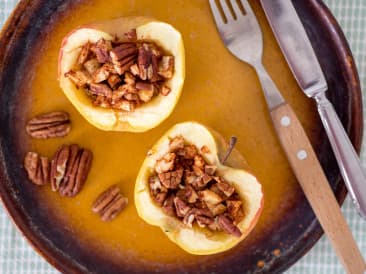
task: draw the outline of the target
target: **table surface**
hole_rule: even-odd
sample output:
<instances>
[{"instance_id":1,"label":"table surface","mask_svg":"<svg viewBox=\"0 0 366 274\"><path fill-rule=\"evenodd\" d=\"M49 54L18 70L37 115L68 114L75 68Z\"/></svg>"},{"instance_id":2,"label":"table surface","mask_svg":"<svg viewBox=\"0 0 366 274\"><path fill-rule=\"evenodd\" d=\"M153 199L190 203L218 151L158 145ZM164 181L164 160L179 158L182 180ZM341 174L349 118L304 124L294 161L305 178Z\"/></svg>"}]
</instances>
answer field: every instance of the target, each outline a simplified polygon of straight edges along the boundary
<instances>
[{"instance_id":1,"label":"table surface","mask_svg":"<svg viewBox=\"0 0 366 274\"><path fill-rule=\"evenodd\" d=\"M32 274L59 273L52 266L36 253L15 227L9 218L2 206L0 206L0 273L5 274L22 274L20 273ZM362 87L366 87L366 0L324 0L338 20L350 44L358 69L361 81ZM343 269L327 239L323 236L314 247L311 251L285 273L289 274L307 273L311 274L324 273L330 274L344 273ZM362 254L366 255L366 221L362 220L357 214L349 198L347 198L342 208L342 210L357 242ZM19 0L0 0L0 27L1 27ZM364 139L361 157L364 169L366 170L366 153L365 149L366 143ZM365 114L366 104L364 100L364 112Z\"/></svg>"}]
</instances>

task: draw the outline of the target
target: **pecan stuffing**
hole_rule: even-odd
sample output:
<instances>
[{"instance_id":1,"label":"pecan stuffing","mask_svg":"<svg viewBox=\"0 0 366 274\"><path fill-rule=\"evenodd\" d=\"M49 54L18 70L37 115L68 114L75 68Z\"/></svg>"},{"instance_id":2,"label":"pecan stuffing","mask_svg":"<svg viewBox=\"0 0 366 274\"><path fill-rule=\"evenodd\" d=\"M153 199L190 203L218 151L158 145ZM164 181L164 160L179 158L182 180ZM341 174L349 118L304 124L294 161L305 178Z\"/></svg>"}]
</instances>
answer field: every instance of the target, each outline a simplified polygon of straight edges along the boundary
<instances>
[{"instance_id":1,"label":"pecan stuffing","mask_svg":"<svg viewBox=\"0 0 366 274\"><path fill-rule=\"evenodd\" d=\"M174 57L166 54L155 43L146 41L138 41L135 28L124 35L127 41L120 42L116 39L112 41L108 41L101 39L95 43L89 42L82 47L76 64L74 68L65 74L78 88L83 88L92 101L95 106L131 112L137 107L150 101L159 94L166 96L170 93L171 89L167 86L165 82L173 77L174 71Z\"/></svg>"},{"instance_id":2,"label":"pecan stuffing","mask_svg":"<svg viewBox=\"0 0 366 274\"><path fill-rule=\"evenodd\" d=\"M217 174L217 167L213 165L208 164L204 158L200 153L208 153L208 148L200 149L193 145L187 144L182 136L177 136L170 140L169 148L169 152L164 155L156 162L155 173L149 179L149 187L150 193L155 203L159 205L166 214L178 218L186 225L190 227L196 224L200 227L208 229L212 231L222 231L235 236L240 237L242 234L237 225L244 217L243 203L232 184L227 182Z\"/></svg>"},{"instance_id":3,"label":"pecan stuffing","mask_svg":"<svg viewBox=\"0 0 366 274\"><path fill-rule=\"evenodd\" d=\"M28 121L26 126L26 130L29 135L34 138L45 139L56 137L62 137L67 135L70 131L70 121L69 114L65 112L61 111L55 111L57 112L52 112L39 115Z\"/></svg>"},{"instance_id":4,"label":"pecan stuffing","mask_svg":"<svg viewBox=\"0 0 366 274\"><path fill-rule=\"evenodd\" d=\"M51 162L50 178L52 190L57 191L63 196L73 197L79 193L84 185L91 167L92 159L93 157L91 151L81 148L78 145L74 144L72 145L63 145L58 149Z\"/></svg>"},{"instance_id":5,"label":"pecan stuffing","mask_svg":"<svg viewBox=\"0 0 366 274\"><path fill-rule=\"evenodd\" d=\"M117 185L113 185L99 195L95 201L92 206L92 211L100 215L102 221L110 221L117 217L121 212L128 204L128 199L122 196L120 189Z\"/></svg>"}]
</instances>

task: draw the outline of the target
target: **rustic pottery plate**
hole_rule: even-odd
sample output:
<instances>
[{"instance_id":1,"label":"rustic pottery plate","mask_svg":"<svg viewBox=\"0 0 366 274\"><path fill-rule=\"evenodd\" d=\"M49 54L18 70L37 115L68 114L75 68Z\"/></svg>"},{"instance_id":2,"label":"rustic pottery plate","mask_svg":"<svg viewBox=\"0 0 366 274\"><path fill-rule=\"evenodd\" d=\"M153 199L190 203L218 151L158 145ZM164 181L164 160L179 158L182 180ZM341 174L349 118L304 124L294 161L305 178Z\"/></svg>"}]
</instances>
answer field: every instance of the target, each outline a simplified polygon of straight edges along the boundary
<instances>
[{"instance_id":1,"label":"rustic pottery plate","mask_svg":"<svg viewBox=\"0 0 366 274\"><path fill-rule=\"evenodd\" d=\"M229 54L220 41L209 10L208 1L180 1L78 0L22 0L6 24L0 37L0 192L2 201L17 226L38 252L60 271L67 273L278 273L287 269L310 249L322 235L322 231L302 193L289 167L275 136L258 81L252 69ZM159 229L148 225L138 218L133 203L133 189L135 177L149 147L172 125L186 120L196 120L212 127L227 137L235 133L239 138L238 147L263 185L265 200L263 213L256 227L249 237L236 247L224 253L208 256L195 256L185 253L167 239ZM173 114L160 126L148 132L139 134L103 132L94 128L83 119L66 99L57 84L57 55L62 38L76 26L96 20L101 20L130 15L152 16L170 23L182 32L186 48L187 76L183 94ZM317 53L329 85L328 96L333 103L356 149L360 149L363 123L360 86L352 55L337 22L320 0L293 0ZM334 192L340 202L344 200L346 191L328 142L318 118L313 102L300 92L281 54L257 1L251 1L264 32L265 49L264 63L280 89L297 113L311 139ZM22 164L25 152L33 150L50 157L62 143L77 143L92 150L94 154L94 162L84 189L74 199L64 198L50 191L49 186L37 187L29 182ZM26 135L24 128L27 120L36 114L61 109L70 112L73 131L65 138L42 141L32 140ZM103 223L90 211L91 203L102 190L117 182L130 201L125 211L112 223Z\"/></svg>"}]
</instances>

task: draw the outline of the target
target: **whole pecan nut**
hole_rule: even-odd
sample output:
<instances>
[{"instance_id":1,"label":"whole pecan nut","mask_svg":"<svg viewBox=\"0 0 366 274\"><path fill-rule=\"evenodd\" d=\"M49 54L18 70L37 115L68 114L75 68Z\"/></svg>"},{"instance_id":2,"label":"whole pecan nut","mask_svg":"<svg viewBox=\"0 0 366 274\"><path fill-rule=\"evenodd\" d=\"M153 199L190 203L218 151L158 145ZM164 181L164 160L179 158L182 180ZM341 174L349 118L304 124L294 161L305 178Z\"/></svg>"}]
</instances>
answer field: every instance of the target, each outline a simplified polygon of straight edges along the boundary
<instances>
[{"instance_id":1,"label":"whole pecan nut","mask_svg":"<svg viewBox=\"0 0 366 274\"><path fill-rule=\"evenodd\" d=\"M29 135L34 138L44 139L56 137L61 137L65 136L69 133L70 129L70 123L69 114L65 112L61 111L55 111L57 112L52 112L39 115L28 121L26 126L26 130Z\"/></svg>"},{"instance_id":2,"label":"whole pecan nut","mask_svg":"<svg viewBox=\"0 0 366 274\"><path fill-rule=\"evenodd\" d=\"M102 221L111 221L126 207L128 203L128 199L122 196L120 189L117 185L113 185L99 195L95 201L92 206L92 211L100 215Z\"/></svg>"},{"instance_id":3,"label":"whole pecan nut","mask_svg":"<svg viewBox=\"0 0 366 274\"><path fill-rule=\"evenodd\" d=\"M53 191L57 191L63 196L73 197L79 193L84 185L91 167L93 157L92 152L86 149L80 148L78 145L75 144L71 145L64 145L60 147L54 156L51 162L51 170L50 174L51 186Z\"/></svg>"},{"instance_id":4,"label":"whole pecan nut","mask_svg":"<svg viewBox=\"0 0 366 274\"><path fill-rule=\"evenodd\" d=\"M49 181L49 172L50 166L49 161L47 157L43 157L38 154L34 152L28 152L25 157L24 162L24 166L27 172L28 176L28 177L31 181L32 182L37 185L44 185L48 183Z\"/></svg>"}]
</instances>

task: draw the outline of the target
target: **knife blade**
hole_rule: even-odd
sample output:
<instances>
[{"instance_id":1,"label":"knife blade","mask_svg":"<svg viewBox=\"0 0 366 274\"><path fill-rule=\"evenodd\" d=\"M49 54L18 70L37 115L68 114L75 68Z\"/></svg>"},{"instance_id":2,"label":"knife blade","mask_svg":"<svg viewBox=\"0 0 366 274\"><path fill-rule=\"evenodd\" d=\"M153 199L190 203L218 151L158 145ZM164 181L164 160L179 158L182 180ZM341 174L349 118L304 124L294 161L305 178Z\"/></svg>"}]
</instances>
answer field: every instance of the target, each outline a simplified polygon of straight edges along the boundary
<instances>
[{"instance_id":1,"label":"knife blade","mask_svg":"<svg viewBox=\"0 0 366 274\"><path fill-rule=\"evenodd\" d=\"M360 161L335 111L333 106L326 96L325 92L328 88L325 77L313 48L302 23L291 1L292 0L261 0L261 3L271 27L289 66L300 87L306 95L316 100L318 111L329 139L346 186L354 204L359 214L366 219L366 175L362 169Z\"/></svg>"}]
</instances>

